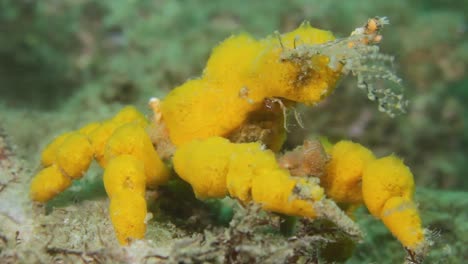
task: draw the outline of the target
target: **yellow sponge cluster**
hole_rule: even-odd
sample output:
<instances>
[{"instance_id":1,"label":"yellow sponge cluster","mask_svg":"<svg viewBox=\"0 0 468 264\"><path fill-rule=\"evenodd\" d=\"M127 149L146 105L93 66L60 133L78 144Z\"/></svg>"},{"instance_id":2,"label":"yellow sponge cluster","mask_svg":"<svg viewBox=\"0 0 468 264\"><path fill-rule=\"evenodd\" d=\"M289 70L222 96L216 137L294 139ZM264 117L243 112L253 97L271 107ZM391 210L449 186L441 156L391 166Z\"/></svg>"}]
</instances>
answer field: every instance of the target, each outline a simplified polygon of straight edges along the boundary
<instances>
[{"instance_id":1,"label":"yellow sponge cluster","mask_svg":"<svg viewBox=\"0 0 468 264\"><path fill-rule=\"evenodd\" d=\"M273 152L263 149L259 143L249 143L237 144L231 143L226 139L218 137L212 137L204 140L195 140L178 148L173 159L175 169L180 177L191 184L198 198L208 198L223 197L228 194L245 204L252 201L261 204L263 209L285 214L312 217L316 216L312 203L323 198L323 189L315 183L307 182L303 179L296 179L290 176L288 171L280 168L277 163ZM307 190L307 201L294 192L295 187Z\"/></svg>"},{"instance_id":2,"label":"yellow sponge cluster","mask_svg":"<svg viewBox=\"0 0 468 264\"><path fill-rule=\"evenodd\" d=\"M36 175L32 181L30 191L32 199L39 202L46 202L71 185L72 180L82 177L94 157L105 170L104 177L105 188L111 200L110 205L110 215L119 243L124 244L133 239L143 238L146 230L145 218L147 213L146 204L144 197L146 188L155 188L169 179L169 171L156 152L148 135L145 130L148 125L145 117L133 107L124 107L115 117L100 123L92 123L76 131L65 133L54 140L42 153L42 163L45 168Z\"/></svg>"},{"instance_id":3,"label":"yellow sponge cluster","mask_svg":"<svg viewBox=\"0 0 468 264\"><path fill-rule=\"evenodd\" d=\"M279 37L268 37L259 41L246 34L242 34L230 37L214 49L201 78L189 81L174 89L164 100L161 105L161 110L164 122L167 126L171 140L175 145L179 146L194 139L203 139L212 136L224 136L242 124L250 113L261 110L266 98L282 98L301 103L310 104L318 102L331 92L339 76L339 72L334 72L327 67L328 58L317 56L311 61L304 62L307 66L281 59L281 55L284 50L294 48L294 44L317 44L335 39L330 32L313 28L308 24L304 24L297 29Z\"/></svg>"}]
</instances>

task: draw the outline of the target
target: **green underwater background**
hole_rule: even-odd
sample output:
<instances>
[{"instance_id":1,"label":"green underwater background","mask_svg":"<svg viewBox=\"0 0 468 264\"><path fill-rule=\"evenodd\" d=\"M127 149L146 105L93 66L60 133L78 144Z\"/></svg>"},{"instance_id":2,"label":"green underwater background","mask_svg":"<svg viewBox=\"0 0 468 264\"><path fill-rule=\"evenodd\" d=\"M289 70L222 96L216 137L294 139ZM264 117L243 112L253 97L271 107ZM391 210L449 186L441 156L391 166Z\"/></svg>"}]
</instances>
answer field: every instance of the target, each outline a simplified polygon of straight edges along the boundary
<instances>
[{"instance_id":1,"label":"green underwater background","mask_svg":"<svg viewBox=\"0 0 468 264\"><path fill-rule=\"evenodd\" d=\"M332 31L336 37L345 37L373 16L387 16L391 22L382 31L381 52L395 56L395 70L402 79L409 105L406 114L392 118L378 111L376 103L368 100L366 94L357 88L353 77L344 78L331 96L315 107L298 107L305 128L302 128L290 117L290 132L285 148L293 148L307 138L326 136L331 140L350 139L370 148L379 156L394 153L403 158L415 176L416 198L424 225L433 231L433 244L424 263L468 263L468 39L468 0L366 0L358 1L324 0L257 1L205 0L61 0L0 0L0 263L127 263L135 261L123 256L115 242L99 244L94 242L92 232L103 232L105 237L112 237L112 229L106 213L101 212L107 206L106 196L100 179L102 172L97 166L71 188L46 206L47 215L35 214L27 195L29 182L39 167L40 152L48 142L60 133L78 128L90 122L108 118L130 103L149 116L148 99L154 96L161 97L188 79L199 76L213 47L232 34L248 32L258 38L280 32L290 31L305 21L318 28ZM362 208L357 211L356 221L365 233L364 241L358 244L345 263L403 263L406 252L382 224ZM198 225L208 213L200 208L186 214L186 205L171 209L171 200L163 201L159 205L162 216L156 216L147 235L165 248L170 239L193 236L193 232L203 232L185 226ZM30 230L20 226L33 216L33 221L43 223L45 233L61 232L47 241L47 245L38 243L36 250L13 239L12 230ZM172 197L185 203L194 202L199 207L207 206L188 197ZM145 263L167 263L162 260L147 257ZM185 255L179 263L204 263L194 261ZM143 247L137 249L151 256L151 248ZM225 218L223 208L215 218ZM67 250L57 250L63 244Z\"/></svg>"}]
</instances>

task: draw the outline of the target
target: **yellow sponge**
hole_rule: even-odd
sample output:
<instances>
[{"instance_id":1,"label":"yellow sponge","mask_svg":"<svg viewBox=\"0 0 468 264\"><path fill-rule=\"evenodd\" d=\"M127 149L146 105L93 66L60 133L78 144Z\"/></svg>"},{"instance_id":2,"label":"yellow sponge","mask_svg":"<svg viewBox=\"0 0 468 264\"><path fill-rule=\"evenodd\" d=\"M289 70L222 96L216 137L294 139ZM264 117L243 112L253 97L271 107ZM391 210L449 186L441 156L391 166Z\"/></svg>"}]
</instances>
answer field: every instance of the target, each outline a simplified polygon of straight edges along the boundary
<instances>
[{"instance_id":1,"label":"yellow sponge","mask_svg":"<svg viewBox=\"0 0 468 264\"><path fill-rule=\"evenodd\" d=\"M380 217L383 207L388 200L393 197L403 197L411 200L414 192L414 183L413 176L408 167L406 167L400 159L393 155L378 159L370 163L365 169L363 175L363 184L362 188L364 201L371 214L376 217Z\"/></svg>"},{"instance_id":2,"label":"yellow sponge","mask_svg":"<svg viewBox=\"0 0 468 264\"><path fill-rule=\"evenodd\" d=\"M31 183L30 190L30 195L32 200L43 203L48 201L63 191L70 186L72 181L69 177L63 175L60 171L58 167L54 164L40 171L33 179Z\"/></svg>"},{"instance_id":3,"label":"yellow sponge","mask_svg":"<svg viewBox=\"0 0 468 264\"><path fill-rule=\"evenodd\" d=\"M168 181L169 175L169 170L159 157L153 146L149 136L143 128L137 124L133 123L129 123L117 128L110 138L106 146L105 157L106 163L116 157L125 154L131 155L138 159L143 163L146 177L146 183L148 188L154 188Z\"/></svg>"},{"instance_id":4,"label":"yellow sponge","mask_svg":"<svg viewBox=\"0 0 468 264\"><path fill-rule=\"evenodd\" d=\"M96 129L102 124L98 122L93 122L84 126L77 131L79 132L87 136L88 136Z\"/></svg>"},{"instance_id":5,"label":"yellow sponge","mask_svg":"<svg viewBox=\"0 0 468 264\"><path fill-rule=\"evenodd\" d=\"M290 49L298 46L304 44L323 43L336 39L331 31L322 30L312 27L309 22L303 22L298 28L290 32L286 33L281 36L281 40L284 47L290 48Z\"/></svg>"},{"instance_id":6,"label":"yellow sponge","mask_svg":"<svg viewBox=\"0 0 468 264\"><path fill-rule=\"evenodd\" d=\"M79 132L67 132L58 137L46 147L42 154L42 164L46 167L33 178L30 188L31 199L41 202L46 202L70 186L73 179L79 179L88 168L93 158L93 154L90 142L86 136Z\"/></svg>"},{"instance_id":7,"label":"yellow sponge","mask_svg":"<svg viewBox=\"0 0 468 264\"><path fill-rule=\"evenodd\" d=\"M119 125L126 124L124 123L136 122L139 126L143 127L147 127L148 123L144 115L137 110L134 106L126 106L118 112L111 120L113 122Z\"/></svg>"},{"instance_id":8,"label":"yellow sponge","mask_svg":"<svg viewBox=\"0 0 468 264\"><path fill-rule=\"evenodd\" d=\"M104 158L104 154L106 149L106 145L109 139L115 131L116 129L125 124L130 123L134 123L139 126L143 128L147 127L147 122L144 116L136 110L136 108L132 106L128 106L124 108L112 118L95 127L91 129L82 128L89 133L89 138L92 144L94 154L96 159L101 166L105 167L107 162Z\"/></svg>"},{"instance_id":9,"label":"yellow sponge","mask_svg":"<svg viewBox=\"0 0 468 264\"><path fill-rule=\"evenodd\" d=\"M49 166L53 164L56 158L56 154L58 149L68 136L72 134L74 132L65 132L57 137L50 143L48 144L41 154L41 162L44 167Z\"/></svg>"},{"instance_id":10,"label":"yellow sponge","mask_svg":"<svg viewBox=\"0 0 468 264\"><path fill-rule=\"evenodd\" d=\"M161 113L168 130L170 138L175 145L179 146L194 139L203 139L214 136L225 136L243 124L251 112L268 111L263 105L266 98L282 98L305 104L314 104L326 97L334 87L341 73L332 71L328 66L328 58L321 56L317 56L301 65L296 62L284 60L281 56L285 48L277 37L269 37L262 40L257 40L246 34L241 34L227 39L214 49L208 61L202 78L191 80L171 91L161 103ZM292 39L298 38L301 44L317 44L334 39L330 32L316 29L305 23L299 29L280 37L285 39L288 48L293 48Z\"/></svg>"},{"instance_id":11,"label":"yellow sponge","mask_svg":"<svg viewBox=\"0 0 468 264\"><path fill-rule=\"evenodd\" d=\"M56 162L57 164L64 174L72 179L76 179L81 178L84 172L88 169L91 162L93 158L93 153L91 145L88 139L85 135L78 132L70 134L63 142L57 150L56 155Z\"/></svg>"},{"instance_id":12,"label":"yellow sponge","mask_svg":"<svg viewBox=\"0 0 468 264\"><path fill-rule=\"evenodd\" d=\"M118 240L122 245L128 244L132 239L143 239L146 231L146 224L145 222L147 213L146 202L144 198L140 194L129 191L121 191L114 194L110 202L110 216Z\"/></svg>"},{"instance_id":13,"label":"yellow sponge","mask_svg":"<svg viewBox=\"0 0 468 264\"><path fill-rule=\"evenodd\" d=\"M221 198L227 195L226 180L226 176L228 168L230 156L232 152L232 146L227 139L216 137L203 141L195 140L180 147L175 153L173 159L174 168L180 176L191 185L197 198L201 199L208 198ZM223 151L218 150L223 149Z\"/></svg>"},{"instance_id":14,"label":"yellow sponge","mask_svg":"<svg viewBox=\"0 0 468 264\"><path fill-rule=\"evenodd\" d=\"M397 239L406 247L414 251L421 245L424 240L424 233L422 227L421 220L416 207L412 201L406 198L398 197L393 197L387 201L382 209L381 218L383 222Z\"/></svg>"},{"instance_id":15,"label":"yellow sponge","mask_svg":"<svg viewBox=\"0 0 468 264\"><path fill-rule=\"evenodd\" d=\"M135 156L124 154L111 159L105 169L104 178L104 185L107 193L110 199L110 208L109 208L111 219L113 225L118 239L121 244L127 244L130 240L143 238L146 230L145 218L147 213L145 197L146 181L144 166L143 162Z\"/></svg>"},{"instance_id":16,"label":"yellow sponge","mask_svg":"<svg viewBox=\"0 0 468 264\"><path fill-rule=\"evenodd\" d=\"M108 196L112 199L115 194L123 191L127 191L132 192L144 197L145 193L146 185L146 179L145 175L144 166L142 162L134 156L128 155L121 155L111 160L105 170L103 178L105 188Z\"/></svg>"},{"instance_id":17,"label":"yellow sponge","mask_svg":"<svg viewBox=\"0 0 468 264\"><path fill-rule=\"evenodd\" d=\"M326 168L326 172L322 178L321 177L322 185L326 190L327 195L337 202L348 203L362 203L362 188L361 184L364 167L371 161L375 159L371 151L359 144L344 140L334 144L330 151L331 159Z\"/></svg>"},{"instance_id":18,"label":"yellow sponge","mask_svg":"<svg viewBox=\"0 0 468 264\"><path fill-rule=\"evenodd\" d=\"M316 216L312 203L323 198L323 189L315 183L307 182L303 179L295 179L290 176L288 171L280 168L277 163L273 152L263 149L260 143L252 143L234 144L223 138L212 137L204 140L198 140L185 144L178 148L174 156L174 168L180 177L190 183L199 198L221 197L228 193L243 203L247 203L251 201L261 204L263 209L285 214L312 217ZM300 194L294 193L296 188L300 190Z\"/></svg>"},{"instance_id":19,"label":"yellow sponge","mask_svg":"<svg viewBox=\"0 0 468 264\"><path fill-rule=\"evenodd\" d=\"M393 155L373 161L365 168L363 176L363 198L365 203L371 214L378 218L382 219L383 222L397 239L406 247L415 251L424 243L424 235L419 214L415 205L412 200L414 192L414 183L413 176L409 168L403 164L402 160Z\"/></svg>"}]
</instances>

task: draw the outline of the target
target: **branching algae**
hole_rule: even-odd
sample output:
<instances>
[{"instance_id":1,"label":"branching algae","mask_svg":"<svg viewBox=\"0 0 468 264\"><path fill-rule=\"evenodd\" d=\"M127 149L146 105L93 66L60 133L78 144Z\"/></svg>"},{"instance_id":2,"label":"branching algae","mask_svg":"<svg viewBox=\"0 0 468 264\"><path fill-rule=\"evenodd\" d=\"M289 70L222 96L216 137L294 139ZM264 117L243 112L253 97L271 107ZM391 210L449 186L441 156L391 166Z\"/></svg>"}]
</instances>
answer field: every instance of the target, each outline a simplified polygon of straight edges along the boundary
<instances>
[{"instance_id":1,"label":"branching algae","mask_svg":"<svg viewBox=\"0 0 468 264\"><path fill-rule=\"evenodd\" d=\"M359 88L366 89L369 99L378 101L379 109L392 115L403 112L406 104L399 90L389 87L382 88L375 82L385 79L399 89L400 80L391 70L393 57L379 53L377 45L382 38L379 30L389 21L377 17L369 20L365 26L358 28L347 38L335 39L332 33L314 28L305 23L295 30L285 34L276 34L257 41L247 34L231 36L214 49L201 76L186 82L173 90L162 100L152 98L149 104L154 113L152 119L148 120L131 106L125 108L112 118L99 123L92 123L76 131L66 133L56 138L42 153L42 169L32 180L30 192L32 200L43 203L51 199L71 185L72 181L82 177L94 158L104 169L104 185L110 200L110 215L118 241L123 245L145 237L147 208L145 198L145 189L156 189L170 179L179 177L190 184L198 199L232 197L245 205L253 202L267 211L310 219L328 219L357 241L361 235L359 229L349 216L357 206L364 204L373 216L381 220L409 253L409 261L417 262L423 257L428 242L413 198L414 188L413 175L400 158L393 155L377 159L371 151L359 144L344 140L334 144L318 141L309 141L292 151L282 154L280 150L287 134L285 126L286 110L298 103L314 105L331 94L340 78L347 74L356 75Z\"/></svg>"}]
</instances>

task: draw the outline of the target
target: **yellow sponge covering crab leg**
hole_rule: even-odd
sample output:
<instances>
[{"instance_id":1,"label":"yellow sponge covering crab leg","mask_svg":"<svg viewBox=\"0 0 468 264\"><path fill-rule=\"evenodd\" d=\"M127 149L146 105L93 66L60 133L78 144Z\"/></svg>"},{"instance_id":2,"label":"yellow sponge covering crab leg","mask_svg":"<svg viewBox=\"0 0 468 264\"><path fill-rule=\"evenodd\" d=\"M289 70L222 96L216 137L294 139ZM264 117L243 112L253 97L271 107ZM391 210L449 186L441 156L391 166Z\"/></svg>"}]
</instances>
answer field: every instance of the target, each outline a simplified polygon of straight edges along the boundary
<instances>
[{"instance_id":1,"label":"yellow sponge covering crab leg","mask_svg":"<svg viewBox=\"0 0 468 264\"><path fill-rule=\"evenodd\" d=\"M88 137L81 133L77 132L68 136L57 151L56 154L56 163L64 174L74 180L82 177L85 172L88 168L93 158L93 152Z\"/></svg>"},{"instance_id":2,"label":"yellow sponge covering crab leg","mask_svg":"<svg viewBox=\"0 0 468 264\"><path fill-rule=\"evenodd\" d=\"M144 116L133 107L129 106L124 108L112 118L101 123L90 123L77 131L67 132L55 139L44 151L42 155L42 164L46 167L35 176L31 184L30 194L33 200L45 203L70 186L73 180L81 178L88 168L94 156L105 169L104 178L105 189L111 199L110 208L110 215L120 244L127 244L130 240L143 238L146 230L145 218L147 213L146 202L144 198L146 188L154 188L166 182L169 177L169 171L156 152L148 135L145 130L148 124Z\"/></svg>"},{"instance_id":3,"label":"yellow sponge covering crab leg","mask_svg":"<svg viewBox=\"0 0 468 264\"><path fill-rule=\"evenodd\" d=\"M381 219L385 225L404 246L416 252L423 245L424 239L424 234L420 217L415 203L407 198L397 197L392 197L386 202L384 207L382 208Z\"/></svg>"},{"instance_id":4,"label":"yellow sponge covering crab leg","mask_svg":"<svg viewBox=\"0 0 468 264\"><path fill-rule=\"evenodd\" d=\"M62 144L73 132L66 132L56 137L52 142L48 144L41 154L41 162L42 166L46 167L52 165L54 162L56 158L56 153L61 146Z\"/></svg>"},{"instance_id":5,"label":"yellow sponge covering crab leg","mask_svg":"<svg viewBox=\"0 0 468 264\"><path fill-rule=\"evenodd\" d=\"M137 158L131 155L121 155L111 160L106 168L103 176L103 180L106 192L111 199L116 194L123 191L132 192L144 197L146 186L146 179L145 175L144 164Z\"/></svg>"},{"instance_id":6,"label":"yellow sponge covering crab leg","mask_svg":"<svg viewBox=\"0 0 468 264\"><path fill-rule=\"evenodd\" d=\"M82 177L84 173L88 168L93 158L93 153L91 145L86 135L79 132L68 132L56 138L44 151L42 157L42 162L46 167L37 174L32 180L30 188L30 195L33 201L46 202L62 192L71 185L71 181Z\"/></svg>"},{"instance_id":7,"label":"yellow sponge covering crab leg","mask_svg":"<svg viewBox=\"0 0 468 264\"><path fill-rule=\"evenodd\" d=\"M104 167L106 165L106 161L104 157L105 152L107 143L109 139L115 131L118 128L125 124L131 123L135 123L141 127L147 127L147 122L145 118L134 106L128 106L124 108L112 118L105 121L94 129L89 132L89 137L92 144L93 149L95 157L99 164Z\"/></svg>"},{"instance_id":8,"label":"yellow sponge covering crab leg","mask_svg":"<svg viewBox=\"0 0 468 264\"><path fill-rule=\"evenodd\" d=\"M406 247L411 250L416 251L424 244L424 231L421 224L421 220L415 204L413 203L414 185L413 176L409 168L405 166L402 160L392 155L371 162L365 169L363 175L363 184L362 188L364 201L371 214L382 220L396 238Z\"/></svg>"},{"instance_id":9,"label":"yellow sponge covering crab leg","mask_svg":"<svg viewBox=\"0 0 468 264\"><path fill-rule=\"evenodd\" d=\"M102 162L105 166L104 179L104 183L106 191L111 201L109 209L112 223L118 239L121 244L126 244L133 239L140 239L144 237L146 226L145 219L147 214L146 203L144 197L146 188L155 188L168 180L169 176L169 170L159 157L153 146L149 137L142 125L137 122L131 122L122 125L115 130L107 141Z\"/></svg>"},{"instance_id":10,"label":"yellow sponge covering crab leg","mask_svg":"<svg viewBox=\"0 0 468 264\"><path fill-rule=\"evenodd\" d=\"M144 165L139 159L131 155L121 155L109 161L104 174L104 183L106 191L110 199L110 208L109 208L111 219L118 241L122 244L126 244L133 239L141 239L145 236L146 226L145 220L147 213L146 202L144 198L146 185Z\"/></svg>"},{"instance_id":11,"label":"yellow sponge covering crab leg","mask_svg":"<svg viewBox=\"0 0 468 264\"><path fill-rule=\"evenodd\" d=\"M249 143L237 144L231 143L226 139L218 137L212 137L204 140L195 140L178 148L174 156L174 168L180 177L191 184L198 198L204 198L223 197L228 193L243 203L254 202L261 204L263 209L280 213L310 217L316 217L312 203L323 198L323 189L315 183L307 182L303 179L296 179L290 176L289 172L279 167L272 151L263 149L260 143ZM295 189L302 190L301 193L295 193Z\"/></svg>"},{"instance_id":12,"label":"yellow sponge covering crab leg","mask_svg":"<svg viewBox=\"0 0 468 264\"><path fill-rule=\"evenodd\" d=\"M340 203L358 204L362 203L362 175L365 167L369 162L374 160L375 158L371 151L359 144L346 140L342 140L331 147L329 153L331 157L330 161L326 167L326 173L321 178L321 185L325 188L327 196Z\"/></svg>"},{"instance_id":13,"label":"yellow sponge covering crab leg","mask_svg":"<svg viewBox=\"0 0 468 264\"><path fill-rule=\"evenodd\" d=\"M218 137L214 137L206 140L195 140L178 148L173 157L173 162L174 168L179 176L191 185L197 198L201 199L212 198L220 198L225 197L228 193L226 185L226 176L229 164L229 158L233 150L233 145L226 139Z\"/></svg>"},{"instance_id":14,"label":"yellow sponge covering crab leg","mask_svg":"<svg viewBox=\"0 0 468 264\"><path fill-rule=\"evenodd\" d=\"M104 155L104 164L116 157L124 154L128 154L133 156L140 160L143 163L146 177L146 184L148 188L154 188L166 182L169 178L169 170L159 157L146 131L139 125L135 123L128 123L116 129L115 131L109 139L106 145L106 149Z\"/></svg>"},{"instance_id":15,"label":"yellow sponge covering crab leg","mask_svg":"<svg viewBox=\"0 0 468 264\"><path fill-rule=\"evenodd\" d=\"M32 180L30 188L30 195L33 201L46 202L70 186L72 181L81 178L87 170L94 157L104 165L104 154L107 142L116 129L127 123L133 123L142 127L147 126L147 122L143 115L137 111L134 107L129 106L124 108L112 118L102 124L98 123L91 123L83 127L78 130L64 133L52 141L43 151L41 157L41 163L45 168L38 173ZM155 166L162 167L157 158Z\"/></svg>"},{"instance_id":16,"label":"yellow sponge covering crab leg","mask_svg":"<svg viewBox=\"0 0 468 264\"><path fill-rule=\"evenodd\" d=\"M63 175L57 165L53 164L53 165L43 169L37 174L36 174L31 183L30 190L30 195L32 200L39 202L47 202L58 194L62 192L71 185L72 181L69 177Z\"/></svg>"},{"instance_id":17,"label":"yellow sponge covering crab leg","mask_svg":"<svg viewBox=\"0 0 468 264\"><path fill-rule=\"evenodd\" d=\"M103 140L109 131L106 129L113 129L112 134L106 141L105 147L101 161L105 169L104 176L104 184L107 193L111 201L109 209L109 213L119 242L124 245L133 239L140 239L144 237L146 229L145 219L147 214L146 203L144 198L146 188L155 188L164 183L169 179L169 170L159 157L149 137L144 128L144 124L135 121L121 124L120 126L114 127L120 123L119 118L133 115L117 115L109 124L107 128L97 132L101 137L97 141ZM102 149L98 151L102 154Z\"/></svg>"},{"instance_id":18,"label":"yellow sponge covering crab leg","mask_svg":"<svg viewBox=\"0 0 468 264\"><path fill-rule=\"evenodd\" d=\"M132 240L145 238L144 237L146 230L146 221L147 211L145 198L137 194L130 192L120 192L111 199L109 208L111 220L118 240L121 245L126 245Z\"/></svg>"}]
</instances>

